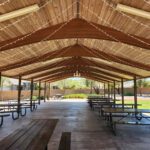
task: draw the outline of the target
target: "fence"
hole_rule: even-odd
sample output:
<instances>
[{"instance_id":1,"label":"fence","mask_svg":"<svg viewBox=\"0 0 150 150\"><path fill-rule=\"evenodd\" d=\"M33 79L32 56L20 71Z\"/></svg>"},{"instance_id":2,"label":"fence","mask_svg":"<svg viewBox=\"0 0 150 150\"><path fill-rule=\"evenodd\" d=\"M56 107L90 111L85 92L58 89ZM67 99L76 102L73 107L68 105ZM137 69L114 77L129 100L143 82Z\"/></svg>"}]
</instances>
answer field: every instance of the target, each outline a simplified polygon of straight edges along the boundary
<instances>
[{"instance_id":1,"label":"fence","mask_svg":"<svg viewBox=\"0 0 150 150\"><path fill-rule=\"evenodd\" d=\"M63 94L61 95L70 94L75 94L79 93L90 94L91 92L91 90L89 89L68 89L64 90L58 89L51 89L50 91L50 95L51 97L57 94ZM18 95L18 91L16 90L12 90L14 91L0 91L0 100L8 100L17 99ZM138 88L137 92L141 95L141 94L144 95L150 95L150 88ZM21 99L31 98L30 97L30 90L23 90L21 93ZM125 94L129 93L133 94L134 93L133 88L125 88L124 91ZM39 91L38 90L34 90L33 93L34 96L38 96ZM44 96L44 90L41 90L41 96ZM103 91L101 88L100 93L103 93ZM48 95L48 91L47 90L46 95ZM92 93L94 93L94 90L92 90ZM116 93L118 92L116 89ZM106 91L107 93L107 90Z\"/></svg>"}]
</instances>

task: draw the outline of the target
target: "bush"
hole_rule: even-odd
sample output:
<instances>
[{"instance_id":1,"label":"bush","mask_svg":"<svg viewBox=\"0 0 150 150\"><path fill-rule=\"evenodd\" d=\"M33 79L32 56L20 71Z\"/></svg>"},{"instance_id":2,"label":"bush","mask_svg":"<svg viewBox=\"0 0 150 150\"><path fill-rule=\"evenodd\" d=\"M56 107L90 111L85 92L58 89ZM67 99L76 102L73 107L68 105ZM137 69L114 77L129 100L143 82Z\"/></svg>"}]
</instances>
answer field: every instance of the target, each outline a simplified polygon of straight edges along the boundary
<instances>
[{"instance_id":1,"label":"bush","mask_svg":"<svg viewBox=\"0 0 150 150\"><path fill-rule=\"evenodd\" d=\"M44 96L40 96L40 99L43 100L44 100ZM39 96L37 96L37 99L39 99Z\"/></svg>"},{"instance_id":2,"label":"bush","mask_svg":"<svg viewBox=\"0 0 150 150\"><path fill-rule=\"evenodd\" d=\"M87 95L85 94L67 94L69 95L64 95L63 98L66 99L71 99L76 98L83 99L87 98Z\"/></svg>"},{"instance_id":3,"label":"bush","mask_svg":"<svg viewBox=\"0 0 150 150\"><path fill-rule=\"evenodd\" d=\"M32 96L32 100L37 100L38 98L38 96Z\"/></svg>"},{"instance_id":4,"label":"bush","mask_svg":"<svg viewBox=\"0 0 150 150\"><path fill-rule=\"evenodd\" d=\"M131 92L128 92L123 95L125 96L133 96L135 95Z\"/></svg>"}]
</instances>

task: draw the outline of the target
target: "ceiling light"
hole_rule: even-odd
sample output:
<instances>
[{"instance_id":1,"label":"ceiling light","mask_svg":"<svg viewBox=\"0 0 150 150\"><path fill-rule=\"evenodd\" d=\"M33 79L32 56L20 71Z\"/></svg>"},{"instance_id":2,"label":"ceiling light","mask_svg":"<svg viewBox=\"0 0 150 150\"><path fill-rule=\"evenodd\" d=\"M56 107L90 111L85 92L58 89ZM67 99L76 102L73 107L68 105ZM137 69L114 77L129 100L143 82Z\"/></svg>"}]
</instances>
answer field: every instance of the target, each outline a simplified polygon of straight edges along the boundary
<instances>
[{"instance_id":1,"label":"ceiling light","mask_svg":"<svg viewBox=\"0 0 150 150\"><path fill-rule=\"evenodd\" d=\"M117 4L116 10L117 10L130 14L134 15L148 19L150 19L150 12L149 12L142 10L132 7L121 4Z\"/></svg>"},{"instance_id":2,"label":"ceiling light","mask_svg":"<svg viewBox=\"0 0 150 150\"><path fill-rule=\"evenodd\" d=\"M1 22L11 19L21 16L34 12L38 10L39 10L39 6L37 4L33 4L35 5L30 6L20 9L14 11L1 15L0 16L0 22Z\"/></svg>"}]
</instances>

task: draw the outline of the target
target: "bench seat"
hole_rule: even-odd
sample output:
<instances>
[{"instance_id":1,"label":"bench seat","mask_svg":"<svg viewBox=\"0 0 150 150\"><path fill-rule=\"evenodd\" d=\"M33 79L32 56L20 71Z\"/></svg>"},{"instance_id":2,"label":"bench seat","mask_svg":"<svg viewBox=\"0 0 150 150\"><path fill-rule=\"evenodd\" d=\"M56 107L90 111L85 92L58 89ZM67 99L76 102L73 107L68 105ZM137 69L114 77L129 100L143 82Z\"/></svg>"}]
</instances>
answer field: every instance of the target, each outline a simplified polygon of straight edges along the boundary
<instances>
[{"instance_id":1,"label":"bench seat","mask_svg":"<svg viewBox=\"0 0 150 150\"><path fill-rule=\"evenodd\" d=\"M50 137L51 137L56 125L58 120L56 119L39 119L37 120L33 120L27 125L19 129L18 129L6 137L1 141L0 142L0 149L3 150L18 150L43 150L47 149L47 145L49 141Z\"/></svg>"}]
</instances>

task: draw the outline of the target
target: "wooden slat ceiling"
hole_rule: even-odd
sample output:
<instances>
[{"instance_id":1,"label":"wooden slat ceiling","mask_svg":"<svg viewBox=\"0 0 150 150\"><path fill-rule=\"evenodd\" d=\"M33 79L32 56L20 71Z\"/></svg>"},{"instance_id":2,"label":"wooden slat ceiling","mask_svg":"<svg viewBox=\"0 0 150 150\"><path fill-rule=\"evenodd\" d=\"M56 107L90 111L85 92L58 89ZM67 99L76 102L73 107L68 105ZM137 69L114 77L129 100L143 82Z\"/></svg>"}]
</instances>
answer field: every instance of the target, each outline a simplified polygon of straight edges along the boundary
<instances>
[{"instance_id":1,"label":"wooden slat ceiling","mask_svg":"<svg viewBox=\"0 0 150 150\"><path fill-rule=\"evenodd\" d=\"M48 81L50 82L65 78L70 77L78 70L81 74L81 76L92 79L98 80L102 82L119 81L123 78L126 80L131 80L135 75L139 78L150 77L150 20L120 12L115 9L116 5L119 3L147 11L150 11L150 5L144 0L136 1L138 0L58 0L24 0L20 1L16 0L11 0L4 5L0 5L0 14L3 14L35 4L39 5L40 9L36 12L9 20L4 22L0 22L0 71L3 75L16 78L21 75L23 79L29 80L33 77L35 81Z\"/></svg>"}]
</instances>

